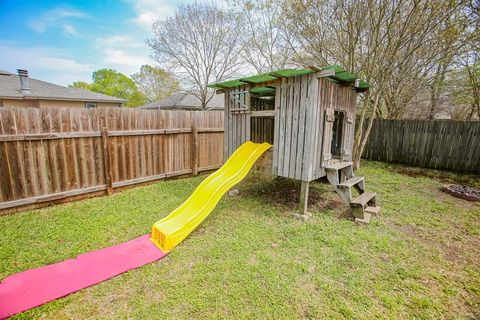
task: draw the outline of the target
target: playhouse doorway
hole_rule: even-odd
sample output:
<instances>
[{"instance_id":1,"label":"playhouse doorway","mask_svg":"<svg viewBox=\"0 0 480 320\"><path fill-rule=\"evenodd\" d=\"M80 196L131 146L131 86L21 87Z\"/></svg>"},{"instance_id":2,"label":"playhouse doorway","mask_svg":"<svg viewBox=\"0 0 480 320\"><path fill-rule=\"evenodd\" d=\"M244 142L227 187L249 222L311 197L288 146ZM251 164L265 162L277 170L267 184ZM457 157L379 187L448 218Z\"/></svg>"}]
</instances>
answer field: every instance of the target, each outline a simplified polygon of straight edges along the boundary
<instances>
[{"instance_id":1,"label":"playhouse doorway","mask_svg":"<svg viewBox=\"0 0 480 320\"><path fill-rule=\"evenodd\" d=\"M345 115L345 112L341 111L335 111L334 114L334 120L332 128L332 133L331 148L332 158L338 158L338 160L341 156L342 151L343 131Z\"/></svg>"}]
</instances>

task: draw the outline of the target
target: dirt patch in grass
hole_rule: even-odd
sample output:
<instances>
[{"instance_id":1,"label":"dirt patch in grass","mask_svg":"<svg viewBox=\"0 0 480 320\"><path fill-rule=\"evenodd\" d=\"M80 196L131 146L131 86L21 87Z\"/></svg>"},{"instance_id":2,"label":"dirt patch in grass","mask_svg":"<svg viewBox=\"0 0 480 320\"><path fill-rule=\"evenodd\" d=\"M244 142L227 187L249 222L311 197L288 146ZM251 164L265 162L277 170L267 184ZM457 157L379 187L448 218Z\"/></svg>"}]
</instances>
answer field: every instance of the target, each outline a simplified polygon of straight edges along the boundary
<instances>
[{"instance_id":1,"label":"dirt patch in grass","mask_svg":"<svg viewBox=\"0 0 480 320\"><path fill-rule=\"evenodd\" d=\"M241 195L257 198L274 206L282 211L290 212L298 207L300 199L300 182L298 181L287 179L274 179L274 180L263 182L257 184L251 185L247 188L241 190ZM332 190L328 190L328 185L320 182L312 182L309 191L308 205L309 211L313 211L338 210L343 211L344 206L340 199Z\"/></svg>"},{"instance_id":2,"label":"dirt patch in grass","mask_svg":"<svg viewBox=\"0 0 480 320\"><path fill-rule=\"evenodd\" d=\"M400 227L401 230L410 236L415 237L417 236L418 230L416 226L412 224L408 224Z\"/></svg>"},{"instance_id":3,"label":"dirt patch in grass","mask_svg":"<svg viewBox=\"0 0 480 320\"><path fill-rule=\"evenodd\" d=\"M444 252L444 256L445 260L450 261L457 261L460 259L459 252L461 249L460 247L454 244L453 245L447 246L445 246Z\"/></svg>"},{"instance_id":4,"label":"dirt patch in grass","mask_svg":"<svg viewBox=\"0 0 480 320\"><path fill-rule=\"evenodd\" d=\"M425 177L439 181L443 183L457 183L466 185L477 186L477 188L480 184L480 175L475 175L464 173L454 173L446 171L438 170L434 170L422 168L401 166L390 166L390 171L404 175L416 178L417 177Z\"/></svg>"}]
</instances>

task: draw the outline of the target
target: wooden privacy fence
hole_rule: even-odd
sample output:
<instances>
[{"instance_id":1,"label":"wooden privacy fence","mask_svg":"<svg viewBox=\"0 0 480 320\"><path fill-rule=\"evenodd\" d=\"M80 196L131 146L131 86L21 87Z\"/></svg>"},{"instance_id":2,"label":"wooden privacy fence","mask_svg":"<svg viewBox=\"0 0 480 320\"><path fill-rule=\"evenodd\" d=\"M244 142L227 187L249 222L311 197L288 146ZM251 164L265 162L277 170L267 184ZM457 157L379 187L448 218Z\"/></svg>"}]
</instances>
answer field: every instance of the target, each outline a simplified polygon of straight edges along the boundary
<instances>
[{"instance_id":1,"label":"wooden privacy fence","mask_svg":"<svg viewBox=\"0 0 480 320\"><path fill-rule=\"evenodd\" d=\"M402 163L421 167L480 173L480 121L425 120L374 120L373 127L364 150L363 159Z\"/></svg>"},{"instance_id":2,"label":"wooden privacy fence","mask_svg":"<svg viewBox=\"0 0 480 320\"><path fill-rule=\"evenodd\" d=\"M5 213L25 206L36 207L49 202L74 196L78 198L95 192L112 193L114 188L175 176L196 173L217 168L223 163L223 111L158 111L121 108L79 109L69 108L0 108L0 213Z\"/></svg>"}]
</instances>

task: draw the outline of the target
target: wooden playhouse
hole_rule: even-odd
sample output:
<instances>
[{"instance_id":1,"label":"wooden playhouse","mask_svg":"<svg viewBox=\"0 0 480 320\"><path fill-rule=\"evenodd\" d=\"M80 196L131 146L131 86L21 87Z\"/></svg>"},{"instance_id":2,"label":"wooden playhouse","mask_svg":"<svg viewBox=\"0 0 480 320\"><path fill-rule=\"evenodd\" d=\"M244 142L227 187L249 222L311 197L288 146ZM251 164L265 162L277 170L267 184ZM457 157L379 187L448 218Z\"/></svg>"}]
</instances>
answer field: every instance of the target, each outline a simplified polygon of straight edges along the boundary
<instances>
[{"instance_id":1,"label":"wooden playhouse","mask_svg":"<svg viewBox=\"0 0 480 320\"><path fill-rule=\"evenodd\" d=\"M254 142L268 142L274 146L266 156L266 163L270 163L273 175L292 179L301 180L300 213L307 216L308 190L310 182L326 176L346 205L351 208L355 221L368 223L372 214L377 214L380 208L376 206L376 193L366 192L364 178L354 176L351 162L354 136L357 94L368 90L368 84L357 77L338 66L312 67L305 69L288 69L217 83L211 85L217 92L225 94L225 140L224 151L226 159L244 142L250 140ZM352 192L355 188L359 195L354 197Z\"/></svg>"}]
</instances>

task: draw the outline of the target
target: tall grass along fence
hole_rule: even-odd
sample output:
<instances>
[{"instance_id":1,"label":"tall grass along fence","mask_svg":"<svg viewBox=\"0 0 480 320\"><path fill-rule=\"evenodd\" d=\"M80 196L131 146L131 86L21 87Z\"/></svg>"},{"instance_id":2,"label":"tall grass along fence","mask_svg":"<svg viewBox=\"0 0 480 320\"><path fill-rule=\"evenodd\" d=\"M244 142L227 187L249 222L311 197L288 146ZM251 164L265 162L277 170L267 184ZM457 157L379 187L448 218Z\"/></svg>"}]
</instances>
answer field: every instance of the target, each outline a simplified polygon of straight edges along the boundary
<instances>
[{"instance_id":1,"label":"tall grass along fence","mask_svg":"<svg viewBox=\"0 0 480 320\"><path fill-rule=\"evenodd\" d=\"M480 121L424 120L374 120L373 127L364 150L363 158L373 160L401 163L420 167L480 173Z\"/></svg>"},{"instance_id":2,"label":"tall grass along fence","mask_svg":"<svg viewBox=\"0 0 480 320\"><path fill-rule=\"evenodd\" d=\"M223 163L223 137L224 133L223 112L215 111L165 111L137 110L122 108L89 109L59 108L0 108L0 214L22 209L38 207L53 202L105 193L110 194L117 188L180 175L192 174L217 168Z\"/></svg>"}]
</instances>

